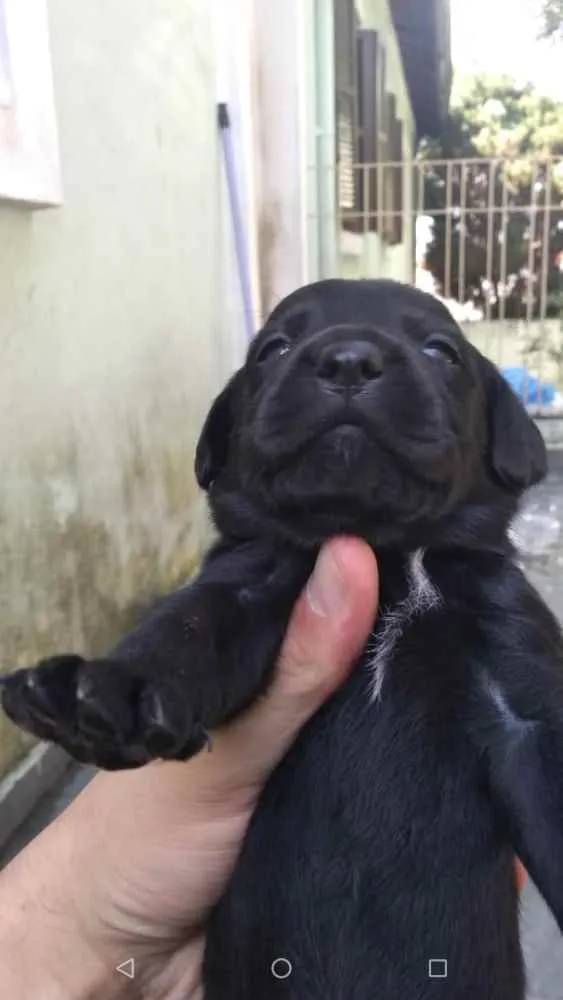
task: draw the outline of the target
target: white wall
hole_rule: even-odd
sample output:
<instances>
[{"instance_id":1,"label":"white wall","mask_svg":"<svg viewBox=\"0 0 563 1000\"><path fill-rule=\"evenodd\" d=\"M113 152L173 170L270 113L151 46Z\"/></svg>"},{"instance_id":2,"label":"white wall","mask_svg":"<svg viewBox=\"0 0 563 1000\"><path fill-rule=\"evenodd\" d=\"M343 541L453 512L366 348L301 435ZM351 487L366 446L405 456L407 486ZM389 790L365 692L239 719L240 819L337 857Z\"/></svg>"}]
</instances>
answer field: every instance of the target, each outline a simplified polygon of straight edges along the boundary
<instances>
[{"instance_id":1,"label":"white wall","mask_svg":"<svg viewBox=\"0 0 563 1000\"><path fill-rule=\"evenodd\" d=\"M333 0L254 0L256 35L256 150L258 167L255 174L258 234L258 251L262 312L268 312L277 301L302 283L329 276L362 277L384 275L410 281L414 278L414 232L412 224L412 188L408 171L404 174L405 240L400 246L384 246L376 234L361 235L337 232L335 197L335 160ZM397 42L387 0L357 0L363 26L377 30L386 38L388 85L397 97L397 112L404 125L404 155L407 160L414 154L414 121Z\"/></svg>"},{"instance_id":2,"label":"white wall","mask_svg":"<svg viewBox=\"0 0 563 1000\"><path fill-rule=\"evenodd\" d=\"M254 86L256 115L257 198L258 212L259 264L262 312L266 314L283 297L304 281L307 270L307 222L306 171L308 76L306 50L306 23L308 0L254 0L255 46Z\"/></svg>"}]
</instances>

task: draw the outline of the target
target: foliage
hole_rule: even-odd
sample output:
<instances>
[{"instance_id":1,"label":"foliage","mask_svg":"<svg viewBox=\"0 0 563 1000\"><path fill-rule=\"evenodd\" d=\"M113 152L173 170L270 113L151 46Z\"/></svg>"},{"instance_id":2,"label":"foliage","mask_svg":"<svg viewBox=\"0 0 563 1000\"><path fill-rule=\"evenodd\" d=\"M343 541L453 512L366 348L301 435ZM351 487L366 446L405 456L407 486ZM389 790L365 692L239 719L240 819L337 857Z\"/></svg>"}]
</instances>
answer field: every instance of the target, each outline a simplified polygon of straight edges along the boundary
<instances>
[{"instance_id":1,"label":"foliage","mask_svg":"<svg viewBox=\"0 0 563 1000\"><path fill-rule=\"evenodd\" d=\"M469 79L439 141L423 143L421 155L425 160L466 160L465 165L429 164L425 171L425 209L434 219L433 237L426 256L427 265L446 294L487 307L490 316L533 316L539 313L542 282L547 279L548 314L558 315L563 284L557 256L563 249L563 162L555 158L563 153L563 105L538 93L532 85L519 86L508 77L480 76Z\"/></svg>"},{"instance_id":2,"label":"foliage","mask_svg":"<svg viewBox=\"0 0 563 1000\"><path fill-rule=\"evenodd\" d=\"M563 39L563 0L543 0L541 7L541 38Z\"/></svg>"}]
</instances>

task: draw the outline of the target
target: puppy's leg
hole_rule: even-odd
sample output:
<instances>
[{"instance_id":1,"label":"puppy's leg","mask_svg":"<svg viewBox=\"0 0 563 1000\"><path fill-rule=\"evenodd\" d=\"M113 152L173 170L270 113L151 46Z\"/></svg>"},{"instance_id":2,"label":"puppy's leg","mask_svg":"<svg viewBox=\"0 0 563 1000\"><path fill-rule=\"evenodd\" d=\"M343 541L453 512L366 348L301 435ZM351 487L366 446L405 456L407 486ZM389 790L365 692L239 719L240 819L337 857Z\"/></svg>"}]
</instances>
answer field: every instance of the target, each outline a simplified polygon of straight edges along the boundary
<instances>
[{"instance_id":1,"label":"puppy's leg","mask_svg":"<svg viewBox=\"0 0 563 1000\"><path fill-rule=\"evenodd\" d=\"M292 607L312 567L312 557L277 551L259 542L232 546L221 544L210 553L198 578L190 585L163 600L150 615L105 658L90 662L78 656L58 656L0 679L0 692L3 709L14 722L38 737L61 744L75 759L109 769L136 767L154 758L185 759L202 749L209 740L209 731L240 712L264 690L270 677Z\"/></svg>"},{"instance_id":2,"label":"puppy's leg","mask_svg":"<svg viewBox=\"0 0 563 1000\"><path fill-rule=\"evenodd\" d=\"M504 669L492 668L481 673L478 718L473 718L473 734L486 762L489 786L494 802L505 822L509 840L539 889L563 932L563 647L556 651L547 648L539 623L534 642L521 646L511 663L501 656L499 662L504 662ZM529 668L525 676L519 667L525 659Z\"/></svg>"}]
</instances>

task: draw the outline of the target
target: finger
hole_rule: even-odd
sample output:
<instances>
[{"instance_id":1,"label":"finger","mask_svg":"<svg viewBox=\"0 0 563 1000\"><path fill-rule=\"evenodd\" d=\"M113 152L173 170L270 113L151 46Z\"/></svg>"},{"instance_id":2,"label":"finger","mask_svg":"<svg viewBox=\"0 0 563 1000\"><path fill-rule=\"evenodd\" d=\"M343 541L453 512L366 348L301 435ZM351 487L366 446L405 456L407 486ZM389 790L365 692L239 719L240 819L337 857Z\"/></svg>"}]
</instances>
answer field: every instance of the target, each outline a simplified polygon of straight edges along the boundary
<instances>
[{"instance_id":1,"label":"finger","mask_svg":"<svg viewBox=\"0 0 563 1000\"><path fill-rule=\"evenodd\" d=\"M218 736L217 753L231 755L231 761L251 781L261 781L283 756L303 725L347 676L368 638L376 615L378 592L377 566L374 554L366 543L356 538L338 537L327 543L321 551L311 578L295 607L281 652L275 678L266 696Z\"/></svg>"}]
</instances>

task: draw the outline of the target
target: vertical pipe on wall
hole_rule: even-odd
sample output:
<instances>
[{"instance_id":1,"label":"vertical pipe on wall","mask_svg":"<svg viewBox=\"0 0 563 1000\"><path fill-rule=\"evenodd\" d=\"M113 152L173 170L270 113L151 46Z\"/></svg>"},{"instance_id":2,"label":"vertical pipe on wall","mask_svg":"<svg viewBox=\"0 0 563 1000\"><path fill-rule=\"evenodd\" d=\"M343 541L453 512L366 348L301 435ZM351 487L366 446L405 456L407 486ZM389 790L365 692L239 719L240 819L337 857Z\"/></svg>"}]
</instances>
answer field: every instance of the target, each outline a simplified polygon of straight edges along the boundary
<instances>
[{"instance_id":1,"label":"vertical pipe on wall","mask_svg":"<svg viewBox=\"0 0 563 1000\"><path fill-rule=\"evenodd\" d=\"M254 61L255 57L254 10L252 0L211 0L208 7L215 38L215 81L221 157L218 161L221 204L225 206L220 218L225 227L222 237L225 243L226 293L226 322L222 347L227 349L235 366L239 365L246 353L248 339L259 325L260 303L258 272L257 201L257 175L255 145L256 114L254 104Z\"/></svg>"},{"instance_id":2,"label":"vertical pipe on wall","mask_svg":"<svg viewBox=\"0 0 563 1000\"><path fill-rule=\"evenodd\" d=\"M247 235L247 228L242 209L236 174L236 159L231 130L231 125L228 106L225 102L219 102L218 107L218 123L221 133L232 222L236 259L241 291L245 328L247 339L251 340L255 332L251 274L250 269L250 256Z\"/></svg>"}]
</instances>

